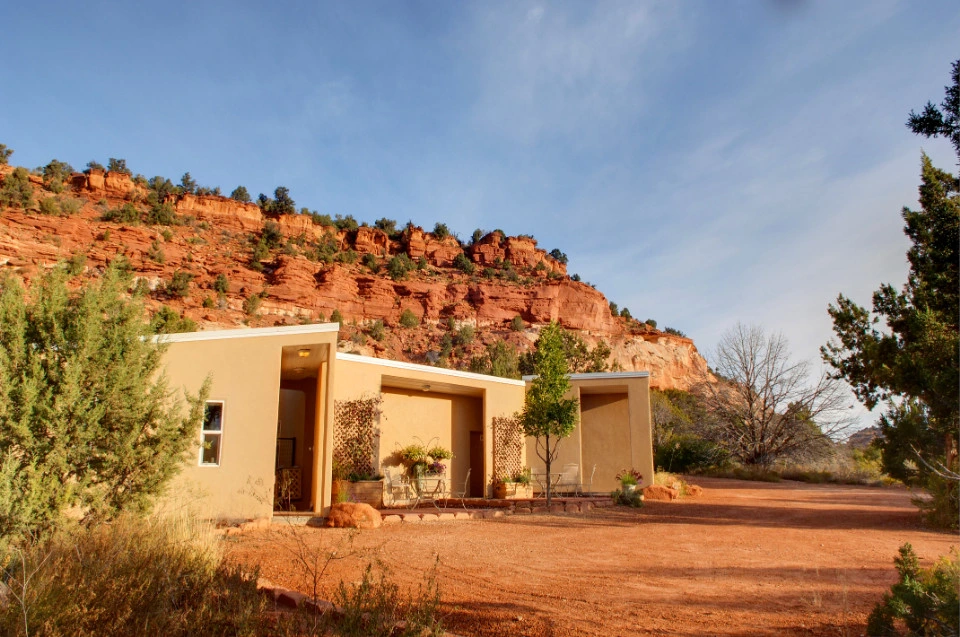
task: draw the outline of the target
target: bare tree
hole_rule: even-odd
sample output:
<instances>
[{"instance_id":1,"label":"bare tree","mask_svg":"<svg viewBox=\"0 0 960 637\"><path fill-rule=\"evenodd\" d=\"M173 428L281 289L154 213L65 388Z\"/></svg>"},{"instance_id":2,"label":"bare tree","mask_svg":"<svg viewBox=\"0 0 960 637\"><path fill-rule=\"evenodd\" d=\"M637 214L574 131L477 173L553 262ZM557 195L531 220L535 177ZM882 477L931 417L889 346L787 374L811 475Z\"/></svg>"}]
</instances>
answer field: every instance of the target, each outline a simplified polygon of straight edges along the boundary
<instances>
[{"instance_id":1,"label":"bare tree","mask_svg":"<svg viewBox=\"0 0 960 637\"><path fill-rule=\"evenodd\" d=\"M744 464L766 466L781 458L822 455L830 449L830 439L844 432L851 423L849 399L843 384L823 373L811 383L808 363L792 361L786 338L781 334L768 334L759 326L745 326L739 323L721 337L713 361L714 371L724 380L712 383L706 379L698 385L697 392L709 412L714 416L713 437Z\"/></svg>"}]
</instances>

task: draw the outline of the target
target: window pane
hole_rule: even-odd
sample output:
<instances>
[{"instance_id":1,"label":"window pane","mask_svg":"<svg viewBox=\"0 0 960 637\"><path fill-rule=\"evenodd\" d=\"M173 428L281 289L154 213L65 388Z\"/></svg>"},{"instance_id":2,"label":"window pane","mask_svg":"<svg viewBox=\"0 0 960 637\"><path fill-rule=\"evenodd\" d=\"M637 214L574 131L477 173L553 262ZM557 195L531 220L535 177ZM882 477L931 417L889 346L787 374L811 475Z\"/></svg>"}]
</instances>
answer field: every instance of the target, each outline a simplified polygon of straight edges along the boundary
<instances>
[{"instance_id":1,"label":"window pane","mask_svg":"<svg viewBox=\"0 0 960 637\"><path fill-rule=\"evenodd\" d=\"M222 413L223 407L222 403L206 403L203 425L203 431L221 431L222 425Z\"/></svg>"},{"instance_id":2,"label":"window pane","mask_svg":"<svg viewBox=\"0 0 960 637\"><path fill-rule=\"evenodd\" d=\"M204 434L203 439L202 460L202 464L219 464L220 436L219 434Z\"/></svg>"}]
</instances>

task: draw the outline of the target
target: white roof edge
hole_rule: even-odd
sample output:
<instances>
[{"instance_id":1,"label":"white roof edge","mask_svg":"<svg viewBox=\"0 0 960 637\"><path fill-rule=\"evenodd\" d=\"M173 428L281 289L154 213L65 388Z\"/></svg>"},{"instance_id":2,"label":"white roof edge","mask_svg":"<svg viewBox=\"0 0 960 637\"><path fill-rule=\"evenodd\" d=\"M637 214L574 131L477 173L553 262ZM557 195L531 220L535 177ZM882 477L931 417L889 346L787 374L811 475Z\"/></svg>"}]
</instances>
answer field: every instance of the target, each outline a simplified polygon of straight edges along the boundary
<instances>
[{"instance_id":1,"label":"white roof edge","mask_svg":"<svg viewBox=\"0 0 960 637\"><path fill-rule=\"evenodd\" d=\"M337 352L336 357L337 359L370 364L374 364L397 369L430 373L459 378L506 384L516 386L525 386L525 381L457 370L453 370L425 365L405 362L347 353Z\"/></svg>"},{"instance_id":2,"label":"white roof edge","mask_svg":"<svg viewBox=\"0 0 960 637\"><path fill-rule=\"evenodd\" d=\"M633 378L646 378L650 376L650 372L646 371L631 371L627 372L608 372L586 373L569 374L568 377L571 380L609 380ZM536 378L536 375L526 375L522 377L523 381L528 382Z\"/></svg>"},{"instance_id":3,"label":"white roof edge","mask_svg":"<svg viewBox=\"0 0 960 637\"><path fill-rule=\"evenodd\" d=\"M167 334L160 334L153 337L154 342L163 343L174 343L198 341L272 336L325 333L339 331L339 323L321 323L317 324L274 327L227 329Z\"/></svg>"}]
</instances>

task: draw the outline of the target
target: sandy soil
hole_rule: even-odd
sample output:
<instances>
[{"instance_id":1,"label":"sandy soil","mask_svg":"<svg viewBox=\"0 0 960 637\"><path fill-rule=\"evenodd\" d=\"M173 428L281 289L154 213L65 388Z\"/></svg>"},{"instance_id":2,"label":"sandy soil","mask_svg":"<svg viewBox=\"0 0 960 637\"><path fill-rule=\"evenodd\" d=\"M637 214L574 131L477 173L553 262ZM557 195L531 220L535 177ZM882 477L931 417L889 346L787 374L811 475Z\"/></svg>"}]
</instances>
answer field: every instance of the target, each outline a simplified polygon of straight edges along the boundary
<instances>
[{"instance_id":1,"label":"sandy soil","mask_svg":"<svg viewBox=\"0 0 960 637\"><path fill-rule=\"evenodd\" d=\"M649 502L643 510L598 509L586 514L535 514L496 519L394 525L362 532L275 525L268 529L231 538L230 558L261 568L262 575L277 584L311 594L314 580L297 561L298 553L316 557L336 549L343 558L330 563L320 581L321 596L328 595L339 580L356 581L365 564L379 559L397 583L414 590L435 564L448 629L460 634L552 636L575 635L863 635L867 614L896 578L892 560L900 544L910 541L926 566L958 543L957 535L924 530L906 490L790 483L771 484L717 479L696 479L706 490L700 498L669 502Z\"/></svg>"}]
</instances>

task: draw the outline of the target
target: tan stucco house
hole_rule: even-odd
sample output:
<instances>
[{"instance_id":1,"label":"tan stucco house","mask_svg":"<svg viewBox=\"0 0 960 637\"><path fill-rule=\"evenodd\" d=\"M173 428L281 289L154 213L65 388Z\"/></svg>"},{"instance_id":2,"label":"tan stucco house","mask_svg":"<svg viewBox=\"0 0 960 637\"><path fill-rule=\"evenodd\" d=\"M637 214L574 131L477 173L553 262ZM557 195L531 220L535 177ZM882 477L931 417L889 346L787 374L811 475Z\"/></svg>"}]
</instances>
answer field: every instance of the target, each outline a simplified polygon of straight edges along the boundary
<instances>
[{"instance_id":1,"label":"tan stucco house","mask_svg":"<svg viewBox=\"0 0 960 637\"><path fill-rule=\"evenodd\" d=\"M212 383L205 416L193 455L172 486L172 495L187 499L207 517L233 519L269 517L274 509L274 483L280 467L296 476L294 507L300 511L324 514L331 504L334 404L376 394L382 398L376 463L386 466L397 449L416 440L432 440L454 452L448 468L450 483L464 485L469 470L468 496L488 497L494 469L493 420L511 416L522 408L528 382L337 352L338 324L330 324L196 332L160 336L158 340L167 345L163 366L171 387L193 393L209 377ZM613 477L621 468L634 467L650 478L653 470L647 373L625 373L572 375L572 393L581 400L581 421L572 437L563 441L559 462L579 464L588 475L596 464L593 491L613 490ZM539 464L531 441L527 441L527 461L532 468Z\"/></svg>"}]
</instances>

